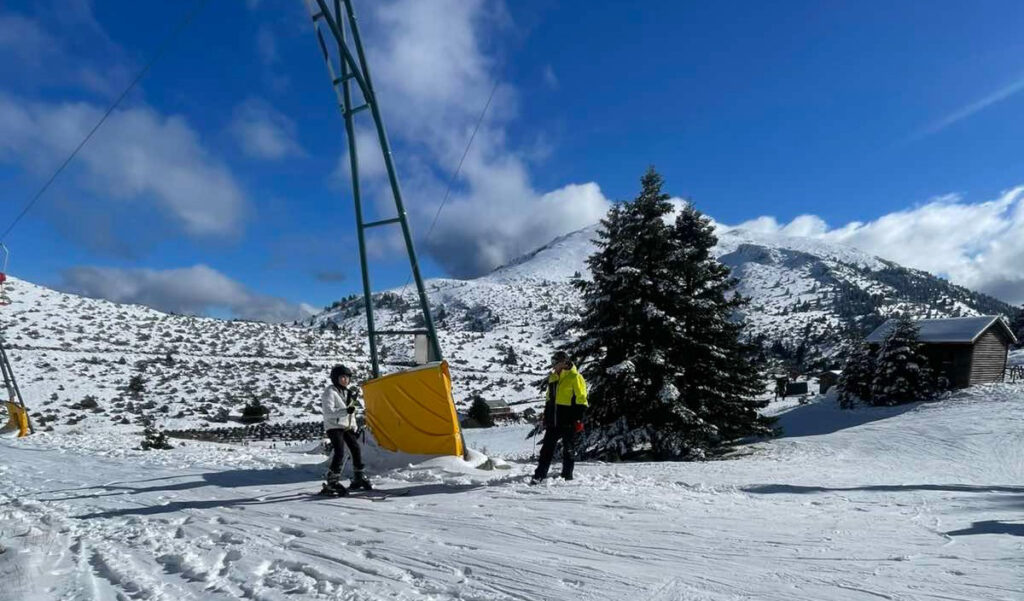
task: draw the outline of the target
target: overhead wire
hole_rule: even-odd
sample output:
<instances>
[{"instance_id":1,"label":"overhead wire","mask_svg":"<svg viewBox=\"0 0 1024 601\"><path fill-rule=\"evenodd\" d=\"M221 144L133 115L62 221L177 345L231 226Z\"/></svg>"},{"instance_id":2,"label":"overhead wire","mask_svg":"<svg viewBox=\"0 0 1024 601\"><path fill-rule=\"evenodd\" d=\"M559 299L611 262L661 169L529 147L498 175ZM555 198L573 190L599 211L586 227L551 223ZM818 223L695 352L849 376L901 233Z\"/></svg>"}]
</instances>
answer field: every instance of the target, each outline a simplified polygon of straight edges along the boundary
<instances>
[{"instance_id":1,"label":"overhead wire","mask_svg":"<svg viewBox=\"0 0 1024 601\"><path fill-rule=\"evenodd\" d=\"M140 80L148 73L151 68L166 52L170 47L173 41L179 36L206 5L209 0L198 0L193 7L163 41L152 56L120 94L108 107L102 116L87 134L40 188L0 236L0 243L4 240L39 200L56 179L72 161L129 93L133 90Z\"/></svg>"},{"instance_id":2,"label":"overhead wire","mask_svg":"<svg viewBox=\"0 0 1024 601\"><path fill-rule=\"evenodd\" d=\"M470 149L491 104L500 82L501 81L496 79L485 104L477 120L474 128L459 161L448 182L445 194L434 216L424 240L424 244L428 243L441 213L445 205L448 201L455 181L459 174ZM412 274L410 274L398 297L402 298L406 289L411 282L412 278Z\"/></svg>"}]
</instances>

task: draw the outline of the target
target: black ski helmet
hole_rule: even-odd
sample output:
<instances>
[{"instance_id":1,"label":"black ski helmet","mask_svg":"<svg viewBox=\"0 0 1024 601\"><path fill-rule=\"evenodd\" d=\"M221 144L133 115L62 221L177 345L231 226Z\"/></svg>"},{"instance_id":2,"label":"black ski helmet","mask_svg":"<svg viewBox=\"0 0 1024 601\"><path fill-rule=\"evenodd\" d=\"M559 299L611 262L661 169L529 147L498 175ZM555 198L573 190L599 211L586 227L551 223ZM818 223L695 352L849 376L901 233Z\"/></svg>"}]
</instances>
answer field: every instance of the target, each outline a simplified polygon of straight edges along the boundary
<instances>
[{"instance_id":1,"label":"black ski helmet","mask_svg":"<svg viewBox=\"0 0 1024 601\"><path fill-rule=\"evenodd\" d=\"M553 353L551 361L551 368L560 363L572 364L571 358L565 350L559 350Z\"/></svg>"},{"instance_id":2,"label":"black ski helmet","mask_svg":"<svg viewBox=\"0 0 1024 601\"><path fill-rule=\"evenodd\" d=\"M338 378L342 376L346 376L350 378L354 375L351 369L346 366L341 364L337 364L331 369L330 376L330 380L332 384L337 385Z\"/></svg>"}]
</instances>

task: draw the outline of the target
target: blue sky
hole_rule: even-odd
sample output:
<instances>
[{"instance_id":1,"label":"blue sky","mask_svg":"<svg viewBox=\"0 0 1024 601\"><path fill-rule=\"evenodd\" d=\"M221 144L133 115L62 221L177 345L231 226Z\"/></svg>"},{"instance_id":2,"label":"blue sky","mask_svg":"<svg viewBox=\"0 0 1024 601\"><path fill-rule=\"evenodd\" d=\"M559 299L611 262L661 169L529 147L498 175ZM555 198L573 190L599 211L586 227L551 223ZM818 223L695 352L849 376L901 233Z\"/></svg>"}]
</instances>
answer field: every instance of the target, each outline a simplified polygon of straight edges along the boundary
<instances>
[{"instance_id":1,"label":"blue sky","mask_svg":"<svg viewBox=\"0 0 1024 601\"><path fill-rule=\"evenodd\" d=\"M594 223L612 201L633 197L641 172L652 163L664 174L669 193L688 198L721 223L838 240L1021 303L1024 299L1024 204L1020 141L1024 135L1024 41L1016 31L1024 12L1020 2L845 3L841 2L729 3L648 2L642 11L618 3L478 0L387 0L357 3L371 64L427 275L474 276L564 233ZM121 301L142 302L168 310L273 319L297 316L302 302L317 307L360 288L342 125L302 2L298 0L212 0L9 237L14 274L36 282ZM187 11L192 2L5 2L0 8L0 225L4 229ZM387 235L372 239L375 289L405 284L408 271L395 261L396 239ZM495 98L436 228L425 236L474 124L492 89ZM371 205L386 203L379 163L362 156ZM361 144L371 154L369 121L363 121Z\"/></svg>"}]
</instances>

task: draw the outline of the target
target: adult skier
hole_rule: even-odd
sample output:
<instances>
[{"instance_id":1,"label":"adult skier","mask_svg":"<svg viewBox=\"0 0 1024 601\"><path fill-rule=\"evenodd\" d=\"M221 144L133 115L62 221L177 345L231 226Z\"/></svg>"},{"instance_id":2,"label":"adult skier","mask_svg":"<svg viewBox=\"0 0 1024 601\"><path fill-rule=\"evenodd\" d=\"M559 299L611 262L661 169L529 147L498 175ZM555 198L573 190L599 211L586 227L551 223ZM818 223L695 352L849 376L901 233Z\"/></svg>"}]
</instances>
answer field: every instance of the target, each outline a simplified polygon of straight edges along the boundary
<instances>
[{"instance_id":1,"label":"adult skier","mask_svg":"<svg viewBox=\"0 0 1024 601\"><path fill-rule=\"evenodd\" d=\"M358 388L350 385L353 371L344 365L335 365L330 372L330 385L324 390L321 399L325 430L332 446L332 456L323 490L323 494L347 495L349 491L341 484L341 472L346 446L349 450L353 461L354 475L349 485L349 489L372 490L371 484L365 475L360 446L358 440L359 429L356 418L356 411L361 408Z\"/></svg>"},{"instance_id":2,"label":"adult skier","mask_svg":"<svg viewBox=\"0 0 1024 601\"><path fill-rule=\"evenodd\" d=\"M583 413L588 406L586 382L565 351L558 351L553 354L551 367L552 371L548 378L547 399L543 419L545 430L537 468L529 483L536 484L546 478L557 442L562 440L562 479L573 480L577 436L583 431Z\"/></svg>"}]
</instances>

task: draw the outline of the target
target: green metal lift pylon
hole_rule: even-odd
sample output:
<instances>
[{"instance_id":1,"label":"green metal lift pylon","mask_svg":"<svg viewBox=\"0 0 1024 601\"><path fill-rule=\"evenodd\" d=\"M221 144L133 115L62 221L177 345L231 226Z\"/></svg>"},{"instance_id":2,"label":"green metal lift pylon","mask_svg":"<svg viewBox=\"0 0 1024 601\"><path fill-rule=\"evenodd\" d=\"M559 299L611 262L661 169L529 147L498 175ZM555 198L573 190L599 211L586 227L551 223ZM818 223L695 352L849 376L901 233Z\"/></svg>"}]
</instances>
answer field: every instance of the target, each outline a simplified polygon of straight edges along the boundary
<instances>
[{"instance_id":1,"label":"green metal lift pylon","mask_svg":"<svg viewBox=\"0 0 1024 601\"><path fill-rule=\"evenodd\" d=\"M0 373L2 377L6 398L1 401L6 405L9 419L8 424L0 428L6 434L9 429L17 429L20 435L24 436L29 433L34 433L34 429L15 377L13 368L8 358L4 344L2 327L0 330ZM4 288L7 278L6 274L10 253L6 245L0 242L0 295L0 308L10 304L10 300L6 295Z\"/></svg>"},{"instance_id":2,"label":"green metal lift pylon","mask_svg":"<svg viewBox=\"0 0 1024 601\"><path fill-rule=\"evenodd\" d=\"M20 435L34 433L34 427L28 415L26 406L15 378L13 369L7 355L2 337L0 335L0 374L2 374L3 382L7 397L3 402L7 407L11 424L20 430ZM24 421L20 423L15 417L15 413L20 413Z\"/></svg>"},{"instance_id":3,"label":"green metal lift pylon","mask_svg":"<svg viewBox=\"0 0 1024 601\"><path fill-rule=\"evenodd\" d=\"M357 23L351 0L306 0L315 29L319 45L324 58L345 124L348 145L364 297L373 377L381 376L376 337L382 335L409 335L426 334L428 341L430 360L442 360L442 355L419 267L401 191L379 105L376 98ZM378 331L375 327L365 240L366 229L396 224L401 227L426 329ZM369 222L365 221L362 204L354 116L367 110L374 123L396 210L397 216ZM350 85L354 83L362 101L356 105ZM326 39L333 39L337 53L333 56Z\"/></svg>"}]
</instances>

